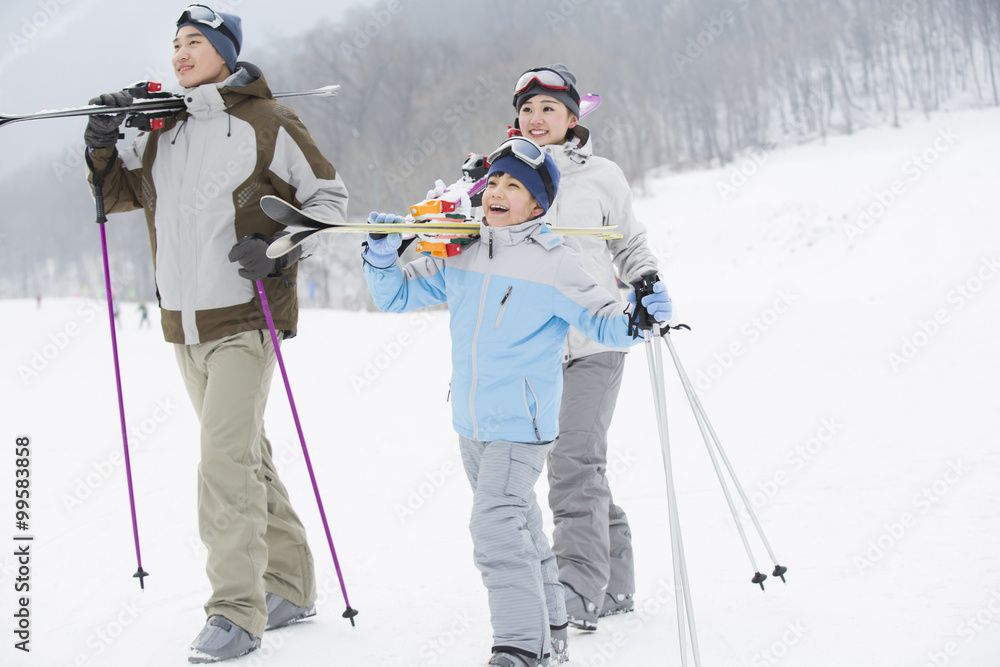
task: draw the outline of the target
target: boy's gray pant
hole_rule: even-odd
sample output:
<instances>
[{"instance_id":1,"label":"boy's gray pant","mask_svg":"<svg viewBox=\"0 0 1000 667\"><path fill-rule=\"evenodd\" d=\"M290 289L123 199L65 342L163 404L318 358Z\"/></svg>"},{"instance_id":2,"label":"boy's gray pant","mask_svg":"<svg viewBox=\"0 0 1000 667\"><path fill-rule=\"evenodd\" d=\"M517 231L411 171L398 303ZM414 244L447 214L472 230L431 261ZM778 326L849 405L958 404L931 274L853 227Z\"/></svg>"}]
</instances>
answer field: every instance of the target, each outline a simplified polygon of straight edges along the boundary
<instances>
[{"instance_id":1,"label":"boy's gray pant","mask_svg":"<svg viewBox=\"0 0 1000 667\"><path fill-rule=\"evenodd\" d=\"M607 463L607 433L614 410L623 374L625 352L604 352L573 360L564 367L564 385L560 415L560 433L548 456L549 504L554 516L553 551L557 558L560 581L600 608L606 592L631 595L635 591L633 555L630 530L625 512L614 503L606 475Z\"/></svg>"},{"instance_id":2,"label":"boy's gray pant","mask_svg":"<svg viewBox=\"0 0 1000 667\"><path fill-rule=\"evenodd\" d=\"M505 648L540 658L550 651L550 625L563 625L566 621L564 594L555 562L542 526L542 517L533 488L542 470L549 444L512 443L503 441L479 442L460 437L460 448L466 473L474 492L470 529L474 546L474 558L488 592L495 649Z\"/></svg>"}]
</instances>

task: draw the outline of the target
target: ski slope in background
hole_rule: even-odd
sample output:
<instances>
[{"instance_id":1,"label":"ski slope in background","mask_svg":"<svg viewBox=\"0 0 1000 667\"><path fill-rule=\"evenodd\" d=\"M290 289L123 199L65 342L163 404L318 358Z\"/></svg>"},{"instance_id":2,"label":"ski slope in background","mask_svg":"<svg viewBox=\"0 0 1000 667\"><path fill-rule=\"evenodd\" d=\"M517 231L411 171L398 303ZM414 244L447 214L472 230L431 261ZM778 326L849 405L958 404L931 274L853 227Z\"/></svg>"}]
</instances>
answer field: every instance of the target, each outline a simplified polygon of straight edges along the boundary
<instances>
[{"instance_id":1,"label":"ski slope in background","mask_svg":"<svg viewBox=\"0 0 1000 667\"><path fill-rule=\"evenodd\" d=\"M671 445L703 665L718 667L995 667L1000 659L1000 457L998 417L1000 220L994 197L1000 141L1000 110L935 115L899 129L876 129L793 149L753 154L724 169L655 177L636 206L664 268L678 317L693 328L672 338L788 576L758 589L674 370L667 368ZM194 507L198 428L169 348L156 328L139 330L137 304L123 303L119 340L146 589L138 588L105 307L101 300L2 301L2 427L0 566L0 665L49 667L186 665L186 649L205 621L201 607L208 594ZM360 609L356 629L340 617L344 606L281 381L274 381L266 422L277 464L310 533L322 591L317 618L265 635L263 650L232 665L470 666L485 663L491 641L486 596L472 562L467 522L471 496L450 426L448 313L439 310L402 315L308 310L301 313L300 336L284 346L285 360L353 607ZM679 665L664 484L644 351L631 353L613 430L609 468L617 500L629 514L636 542L637 612L603 620L597 634L570 634L571 665L579 667ZM30 654L14 650L16 618L15 437L31 437ZM773 565L754 539L759 568L769 573Z\"/></svg>"}]
</instances>

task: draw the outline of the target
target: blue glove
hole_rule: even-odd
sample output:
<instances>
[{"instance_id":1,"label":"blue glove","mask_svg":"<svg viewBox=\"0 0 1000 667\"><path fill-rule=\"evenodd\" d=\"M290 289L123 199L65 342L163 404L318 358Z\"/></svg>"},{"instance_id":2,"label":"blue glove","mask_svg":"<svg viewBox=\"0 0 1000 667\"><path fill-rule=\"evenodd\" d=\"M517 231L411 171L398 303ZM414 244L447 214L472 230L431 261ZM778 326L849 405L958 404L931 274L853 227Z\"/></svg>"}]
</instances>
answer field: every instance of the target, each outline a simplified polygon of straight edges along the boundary
<instances>
[{"instance_id":1,"label":"blue glove","mask_svg":"<svg viewBox=\"0 0 1000 667\"><path fill-rule=\"evenodd\" d=\"M667 289L663 282L659 280L652 285L653 293L645 296L641 299L642 306L646 308L651 317L658 322L662 324L668 323L672 317L672 302L667 292Z\"/></svg>"},{"instance_id":2,"label":"blue glove","mask_svg":"<svg viewBox=\"0 0 1000 667\"><path fill-rule=\"evenodd\" d=\"M392 234L369 234L367 239L366 246L362 254L363 260L376 269L386 269L394 264L398 256L398 249L402 242L402 236L396 232ZM386 213L370 212L368 219L369 224L375 223L379 224L388 223L392 224L405 222L403 217Z\"/></svg>"},{"instance_id":3,"label":"blue glove","mask_svg":"<svg viewBox=\"0 0 1000 667\"><path fill-rule=\"evenodd\" d=\"M666 287L662 281L656 280L652 286L652 293L645 295L642 299L642 305L650 316L656 321L661 324L669 322L672 316L672 302L667 292ZM635 290L630 290L627 295L627 300L631 305L634 313L636 306Z\"/></svg>"}]
</instances>

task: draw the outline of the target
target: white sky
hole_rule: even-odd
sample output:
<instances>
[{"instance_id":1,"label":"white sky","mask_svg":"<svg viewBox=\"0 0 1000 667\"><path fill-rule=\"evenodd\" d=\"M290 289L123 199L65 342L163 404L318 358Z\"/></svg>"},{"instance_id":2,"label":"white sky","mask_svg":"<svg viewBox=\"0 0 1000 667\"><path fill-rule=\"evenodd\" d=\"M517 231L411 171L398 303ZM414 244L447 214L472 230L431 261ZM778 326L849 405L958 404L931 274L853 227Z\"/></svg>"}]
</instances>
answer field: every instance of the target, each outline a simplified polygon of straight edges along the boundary
<instances>
[{"instance_id":1,"label":"white sky","mask_svg":"<svg viewBox=\"0 0 1000 667\"><path fill-rule=\"evenodd\" d=\"M175 88L176 81L169 66L176 19L189 2L137 2L133 0L5 0L0 6L0 114L20 114L85 105L91 97L143 80L157 80ZM240 58L254 63L255 55L283 37L293 36L325 20L338 21L346 9L358 5L384 6L388 0L221 0L204 4L240 15L243 20L244 46ZM14 172L20 162L16 156L43 155L83 141L84 118L23 122L0 128L0 176Z\"/></svg>"}]
</instances>

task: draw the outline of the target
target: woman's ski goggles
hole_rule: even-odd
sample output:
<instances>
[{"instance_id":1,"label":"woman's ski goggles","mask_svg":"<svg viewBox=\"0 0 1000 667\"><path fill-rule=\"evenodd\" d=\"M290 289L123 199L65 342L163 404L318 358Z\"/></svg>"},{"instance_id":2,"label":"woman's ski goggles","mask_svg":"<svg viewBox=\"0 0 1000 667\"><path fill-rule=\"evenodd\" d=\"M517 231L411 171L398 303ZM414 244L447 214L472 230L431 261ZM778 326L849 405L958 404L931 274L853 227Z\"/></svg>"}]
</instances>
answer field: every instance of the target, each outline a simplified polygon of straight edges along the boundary
<instances>
[{"instance_id":1,"label":"woman's ski goggles","mask_svg":"<svg viewBox=\"0 0 1000 667\"><path fill-rule=\"evenodd\" d=\"M545 164L545 153L536 143L524 137L511 137L505 141L488 156L488 163L492 164L497 160L508 156L512 156L536 170L541 178L544 185L549 202L551 203L555 196L555 191L550 174Z\"/></svg>"},{"instance_id":2,"label":"woman's ski goggles","mask_svg":"<svg viewBox=\"0 0 1000 667\"><path fill-rule=\"evenodd\" d=\"M185 8L177 22L178 27L184 23L195 23L205 25L214 29L217 29L224 24L224 19L216 12L205 5L195 4Z\"/></svg>"},{"instance_id":3,"label":"woman's ski goggles","mask_svg":"<svg viewBox=\"0 0 1000 667\"><path fill-rule=\"evenodd\" d=\"M535 85L547 90L558 91L569 91L573 87L557 72L548 68L538 68L527 71L521 75L515 86L514 94L515 98L523 93L532 86Z\"/></svg>"}]
</instances>

